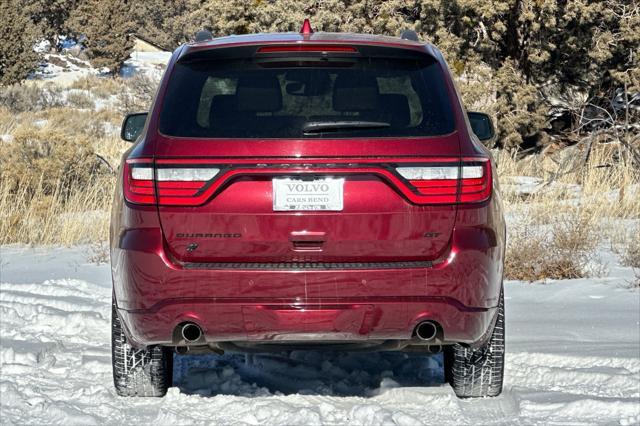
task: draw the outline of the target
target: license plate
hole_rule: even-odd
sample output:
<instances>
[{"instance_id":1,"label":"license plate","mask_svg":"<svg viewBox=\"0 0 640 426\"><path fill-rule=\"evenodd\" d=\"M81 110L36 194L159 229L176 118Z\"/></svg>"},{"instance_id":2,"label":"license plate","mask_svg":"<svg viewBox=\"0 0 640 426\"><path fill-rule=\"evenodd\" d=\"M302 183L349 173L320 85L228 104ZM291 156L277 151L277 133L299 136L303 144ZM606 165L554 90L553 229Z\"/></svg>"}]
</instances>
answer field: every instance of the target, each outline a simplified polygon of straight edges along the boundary
<instances>
[{"instance_id":1,"label":"license plate","mask_svg":"<svg viewBox=\"0 0 640 426\"><path fill-rule=\"evenodd\" d=\"M344 179L325 178L325 179L304 180L287 178L274 178L272 182L273 186L273 211L339 211L343 210L343 189Z\"/></svg>"}]
</instances>

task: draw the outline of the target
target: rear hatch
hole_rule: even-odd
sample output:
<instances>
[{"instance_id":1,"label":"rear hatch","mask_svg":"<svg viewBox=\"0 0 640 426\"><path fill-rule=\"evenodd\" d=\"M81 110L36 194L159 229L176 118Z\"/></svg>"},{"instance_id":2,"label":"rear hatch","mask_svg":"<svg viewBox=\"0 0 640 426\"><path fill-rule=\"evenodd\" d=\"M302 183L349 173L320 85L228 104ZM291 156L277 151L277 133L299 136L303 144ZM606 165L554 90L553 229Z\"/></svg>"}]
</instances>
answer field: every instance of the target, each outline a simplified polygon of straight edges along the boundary
<instances>
[{"instance_id":1,"label":"rear hatch","mask_svg":"<svg viewBox=\"0 0 640 426\"><path fill-rule=\"evenodd\" d=\"M463 171L451 104L440 65L426 54L403 49L313 45L313 49L290 51L290 46L223 48L180 59L172 72L163 101L154 159L130 164L131 182L155 196L167 248L178 261L190 263L285 264L300 262L341 267L361 267L365 264L396 262L420 262L433 260L445 252L454 226L456 209L466 185L468 194L487 192L478 170L488 170L484 163L468 163Z\"/></svg>"}]
</instances>

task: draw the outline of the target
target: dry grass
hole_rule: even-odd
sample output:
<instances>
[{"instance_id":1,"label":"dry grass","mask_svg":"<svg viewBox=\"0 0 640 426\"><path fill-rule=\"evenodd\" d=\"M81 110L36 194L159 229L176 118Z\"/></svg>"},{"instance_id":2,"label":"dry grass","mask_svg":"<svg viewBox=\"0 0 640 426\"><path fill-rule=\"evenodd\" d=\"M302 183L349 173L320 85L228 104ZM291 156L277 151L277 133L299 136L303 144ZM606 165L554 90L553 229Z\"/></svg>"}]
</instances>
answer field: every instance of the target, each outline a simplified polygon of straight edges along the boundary
<instances>
[{"instance_id":1,"label":"dry grass","mask_svg":"<svg viewBox=\"0 0 640 426\"><path fill-rule=\"evenodd\" d=\"M0 243L69 244L104 239L106 235L109 204L115 178L109 169L96 155L95 149L88 137L78 137L64 133L60 129L52 130L46 126L40 129L35 127L21 127L14 133L12 142L0 144L0 166L2 170L2 182L0 186Z\"/></svg>"},{"instance_id":2,"label":"dry grass","mask_svg":"<svg viewBox=\"0 0 640 426\"><path fill-rule=\"evenodd\" d=\"M67 103L70 107L74 108L83 109L95 109L95 102L89 93L84 91L70 91L67 95Z\"/></svg>"},{"instance_id":3,"label":"dry grass","mask_svg":"<svg viewBox=\"0 0 640 426\"><path fill-rule=\"evenodd\" d=\"M635 279L631 284L635 287L640 287L640 238L637 236L640 235L640 223L637 226L626 229L620 229L616 237L612 239L611 250L619 255L622 265L633 268Z\"/></svg>"},{"instance_id":4,"label":"dry grass","mask_svg":"<svg viewBox=\"0 0 640 426\"><path fill-rule=\"evenodd\" d=\"M0 106L0 135L10 135L14 131L18 124L15 118L15 116L8 108L4 106Z\"/></svg>"},{"instance_id":5,"label":"dry grass","mask_svg":"<svg viewBox=\"0 0 640 426\"><path fill-rule=\"evenodd\" d=\"M69 86L73 89L77 89L89 91L98 98L102 99L106 99L113 95L119 94L125 86L122 80L114 78L103 78L91 75L89 76L83 77L76 80Z\"/></svg>"},{"instance_id":6,"label":"dry grass","mask_svg":"<svg viewBox=\"0 0 640 426\"><path fill-rule=\"evenodd\" d=\"M96 181L94 185L87 185L80 187L69 196L63 194L68 191L59 186L51 193L43 188L39 188L33 193L24 186L17 191L12 191L4 181L0 185L0 244L17 243L40 244L58 244L69 245L80 243L104 241L107 237L110 204L114 179L106 177Z\"/></svg>"},{"instance_id":7,"label":"dry grass","mask_svg":"<svg viewBox=\"0 0 640 426\"><path fill-rule=\"evenodd\" d=\"M5 135L0 145L0 244L16 243L39 244L71 244L106 241L107 236L110 205L116 179L111 169L116 169L121 155L130 145L118 138L122 116L117 105L95 111L95 103L89 95L96 89L117 98L117 90L124 84L110 79L96 79L91 79L91 85L66 91L66 102L51 102L50 106L28 109L0 106L0 134ZM26 102L44 95L38 86L26 86L11 88L10 97ZM62 89L53 89L64 99Z\"/></svg>"},{"instance_id":8,"label":"dry grass","mask_svg":"<svg viewBox=\"0 0 640 426\"><path fill-rule=\"evenodd\" d=\"M640 229L636 229L636 231L633 236L630 237L627 242L622 253L622 265L629 266L635 268L640 269L640 238L638 238L639 233Z\"/></svg>"},{"instance_id":9,"label":"dry grass","mask_svg":"<svg viewBox=\"0 0 640 426\"><path fill-rule=\"evenodd\" d=\"M62 88L52 83L46 83L41 85L34 85L30 84L7 86L0 86L0 107L8 108L11 112L16 113L41 110L57 106L64 105L64 98L62 95Z\"/></svg>"},{"instance_id":10,"label":"dry grass","mask_svg":"<svg viewBox=\"0 0 640 426\"><path fill-rule=\"evenodd\" d=\"M517 160L505 152L495 152L500 180L504 183L502 193L506 212L512 219L509 227L505 273L506 278L532 281L548 279L579 278L602 272L602 267L597 267L595 252L598 246L614 239L619 232L621 220L636 220L640 218L640 172L616 159L616 148L605 145L594 149L588 162L583 166L581 153L571 149L564 150L555 156L536 155ZM517 176L525 176L539 179L540 184L533 190L526 191L518 190L516 185L509 185ZM567 163L562 156L574 156L580 164L567 172L559 173L560 165Z\"/></svg>"},{"instance_id":11,"label":"dry grass","mask_svg":"<svg viewBox=\"0 0 640 426\"><path fill-rule=\"evenodd\" d=\"M157 86L157 81L144 74L137 74L126 81L126 87L118 93L119 111L123 113L146 111L153 100Z\"/></svg>"},{"instance_id":12,"label":"dry grass","mask_svg":"<svg viewBox=\"0 0 640 426\"><path fill-rule=\"evenodd\" d=\"M578 209L571 211L566 211L554 218L554 222L547 225L537 225L527 221L515 224L507 229L509 234L505 264L505 274L508 279L532 281L550 279L564 279L579 278L596 272L593 264L596 259L596 249L600 239L600 231L597 225L597 218L586 214Z\"/></svg>"}]
</instances>

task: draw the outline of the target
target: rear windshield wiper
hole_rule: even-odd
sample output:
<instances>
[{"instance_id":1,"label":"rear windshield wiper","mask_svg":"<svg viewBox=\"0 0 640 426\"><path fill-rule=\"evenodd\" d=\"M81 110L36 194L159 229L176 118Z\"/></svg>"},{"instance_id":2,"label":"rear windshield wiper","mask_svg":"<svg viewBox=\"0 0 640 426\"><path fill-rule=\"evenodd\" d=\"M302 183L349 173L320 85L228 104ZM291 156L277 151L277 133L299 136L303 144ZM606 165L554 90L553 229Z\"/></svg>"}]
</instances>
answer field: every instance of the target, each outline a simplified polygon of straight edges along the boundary
<instances>
[{"instance_id":1,"label":"rear windshield wiper","mask_svg":"<svg viewBox=\"0 0 640 426\"><path fill-rule=\"evenodd\" d=\"M368 129L385 128L390 127L390 123L386 122L353 120L344 120L342 121L314 121L306 122L302 127L303 133L318 133L328 131L359 130L362 129Z\"/></svg>"}]
</instances>

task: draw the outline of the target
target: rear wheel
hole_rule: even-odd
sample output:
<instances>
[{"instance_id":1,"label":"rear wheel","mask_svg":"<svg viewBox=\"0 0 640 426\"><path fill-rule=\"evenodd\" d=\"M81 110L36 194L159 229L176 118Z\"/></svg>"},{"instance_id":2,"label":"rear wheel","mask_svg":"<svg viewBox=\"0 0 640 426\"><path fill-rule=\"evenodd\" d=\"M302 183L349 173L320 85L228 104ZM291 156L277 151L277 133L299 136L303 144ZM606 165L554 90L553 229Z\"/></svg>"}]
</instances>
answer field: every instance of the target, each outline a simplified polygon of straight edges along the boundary
<instances>
[{"instance_id":1,"label":"rear wheel","mask_svg":"<svg viewBox=\"0 0 640 426\"><path fill-rule=\"evenodd\" d=\"M118 395L125 396L159 397L165 395L172 382L173 353L167 348L159 346L151 346L141 349L135 349L128 343L122 329L122 325L117 313L115 303L112 303L112 360L114 384Z\"/></svg>"},{"instance_id":2,"label":"rear wheel","mask_svg":"<svg viewBox=\"0 0 640 426\"><path fill-rule=\"evenodd\" d=\"M489 340L482 346L475 348L470 348L457 344L445 348L444 359L445 378L451 385L457 396L462 398L475 397L492 397L497 396L502 392L504 367L505 343L504 314L504 300L501 292L495 325Z\"/></svg>"}]
</instances>

